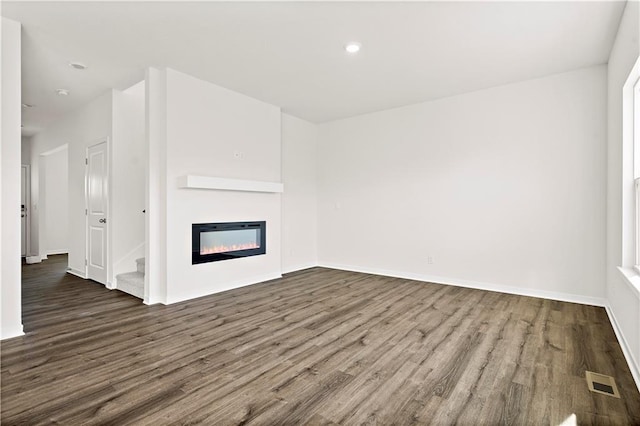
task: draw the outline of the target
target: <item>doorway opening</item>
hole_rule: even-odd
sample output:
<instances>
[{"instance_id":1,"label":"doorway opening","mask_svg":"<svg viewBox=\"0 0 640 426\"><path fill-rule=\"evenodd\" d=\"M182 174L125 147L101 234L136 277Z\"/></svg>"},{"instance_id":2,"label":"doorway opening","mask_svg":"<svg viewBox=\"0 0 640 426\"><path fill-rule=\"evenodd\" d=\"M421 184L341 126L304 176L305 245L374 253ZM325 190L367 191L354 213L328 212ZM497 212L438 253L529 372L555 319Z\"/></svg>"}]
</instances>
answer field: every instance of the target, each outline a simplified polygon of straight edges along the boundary
<instances>
[{"instance_id":1,"label":"doorway opening","mask_svg":"<svg viewBox=\"0 0 640 426\"><path fill-rule=\"evenodd\" d=\"M30 220L31 216L30 207L30 165L21 165L21 257L25 258L31 254L30 246Z\"/></svg>"}]
</instances>

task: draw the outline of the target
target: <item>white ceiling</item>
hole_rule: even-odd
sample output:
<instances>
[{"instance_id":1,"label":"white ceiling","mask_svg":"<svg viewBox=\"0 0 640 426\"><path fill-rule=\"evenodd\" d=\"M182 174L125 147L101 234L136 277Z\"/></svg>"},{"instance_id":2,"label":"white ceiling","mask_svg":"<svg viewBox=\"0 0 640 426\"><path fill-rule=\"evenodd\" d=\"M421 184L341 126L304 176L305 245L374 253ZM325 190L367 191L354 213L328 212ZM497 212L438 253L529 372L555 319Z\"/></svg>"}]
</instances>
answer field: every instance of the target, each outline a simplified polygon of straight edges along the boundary
<instances>
[{"instance_id":1,"label":"white ceiling","mask_svg":"<svg viewBox=\"0 0 640 426\"><path fill-rule=\"evenodd\" d=\"M313 122L323 122L485 88L607 62L625 3L612 1L590 2L315 2L17 2L2 1L2 15L23 23L23 102L37 105L23 112L24 134L33 134L60 115L91 100L109 88L123 89L144 78L146 67L170 67L281 107L283 111ZM362 51L356 56L346 54L342 46L352 40L362 43ZM67 64L74 60L90 66L86 71L74 70ZM68 88L72 92L67 98L55 95L55 88Z\"/></svg>"}]
</instances>

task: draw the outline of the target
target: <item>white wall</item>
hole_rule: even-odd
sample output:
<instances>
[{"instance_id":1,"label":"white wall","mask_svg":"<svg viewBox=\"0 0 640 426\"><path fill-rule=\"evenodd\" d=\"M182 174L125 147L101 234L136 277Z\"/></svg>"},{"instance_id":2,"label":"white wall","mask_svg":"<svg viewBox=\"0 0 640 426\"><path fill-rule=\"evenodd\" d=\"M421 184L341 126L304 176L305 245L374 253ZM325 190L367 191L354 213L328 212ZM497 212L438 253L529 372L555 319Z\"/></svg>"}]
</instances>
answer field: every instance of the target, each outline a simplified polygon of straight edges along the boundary
<instances>
[{"instance_id":1,"label":"white wall","mask_svg":"<svg viewBox=\"0 0 640 426\"><path fill-rule=\"evenodd\" d=\"M607 201L607 297L609 304L609 312L637 383L640 388L640 286L634 286L619 272L618 267L631 267L633 263L634 244L633 237L634 196L633 189L633 140L623 145L623 86L640 53L640 2L627 2L615 42L609 58L608 69L608 158Z\"/></svg>"},{"instance_id":2,"label":"white wall","mask_svg":"<svg viewBox=\"0 0 640 426\"><path fill-rule=\"evenodd\" d=\"M113 91L109 91L82 107L65 116L47 128L32 137L31 155L32 207L32 251L46 258L46 246L44 229L46 225L45 219L46 215L42 215L39 208L41 180L39 170L41 156L66 144L68 145L69 190L68 237L69 267L71 271L79 275L84 275L85 265L86 230L85 219L85 160L87 147L107 138L111 139Z\"/></svg>"},{"instance_id":3,"label":"white wall","mask_svg":"<svg viewBox=\"0 0 640 426\"><path fill-rule=\"evenodd\" d=\"M167 222L167 174L167 123L166 119L167 107L167 92L166 71L150 68L146 71L145 82L146 90L145 143L147 155L147 165L145 199L146 203L145 226L146 233L145 244L145 277L144 300L145 304L166 303L167 297L166 261L167 255L167 234L166 230Z\"/></svg>"},{"instance_id":4,"label":"white wall","mask_svg":"<svg viewBox=\"0 0 640 426\"><path fill-rule=\"evenodd\" d=\"M281 128L279 108L175 71L159 71L158 84L148 84L148 91L166 89L165 133L166 141L166 246L166 304L184 300L278 277L281 273L281 194L207 190L182 189L177 187L177 178L189 174L277 182L281 182ZM193 223L267 220L267 255L196 265L191 265L191 227ZM163 130L157 123L150 123L151 128ZM241 158L236 158L235 152L241 153Z\"/></svg>"},{"instance_id":5,"label":"white wall","mask_svg":"<svg viewBox=\"0 0 640 426\"><path fill-rule=\"evenodd\" d=\"M136 270L135 259L144 256L145 224L144 210L145 204L146 151L145 142L145 82L143 81L124 91L114 91L113 106L112 172L111 205L112 216L110 220L112 240L111 252L113 264L112 277L124 272Z\"/></svg>"},{"instance_id":6,"label":"white wall","mask_svg":"<svg viewBox=\"0 0 640 426\"><path fill-rule=\"evenodd\" d=\"M282 196L282 272L288 272L311 267L317 265L317 149L318 128L316 125L286 114L282 114L282 177L285 190Z\"/></svg>"},{"instance_id":7,"label":"white wall","mask_svg":"<svg viewBox=\"0 0 640 426\"><path fill-rule=\"evenodd\" d=\"M21 247L20 204L21 192L20 188L21 138L21 25L17 22L1 18L1 81L0 88L1 106L0 123L1 133L0 160L1 164L0 183L0 255L1 269L0 276L1 338L5 339L23 334L21 315L21 280L20 259Z\"/></svg>"},{"instance_id":8,"label":"white wall","mask_svg":"<svg viewBox=\"0 0 640 426\"><path fill-rule=\"evenodd\" d=\"M45 213L46 249L46 255L55 254L68 253L68 226L69 206L68 189L69 191L68 168L68 148L66 144L60 149L56 150L45 157L44 184L45 186L44 193L46 209Z\"/></svg>"},{"instance_id":9,"label":"white wall","mask_svg":"<svg viewBox=\"0 0 640 426\"><path fill-rule=\"evenodd\" d=\"M319 264L476 287L604 304L606 141L606 66L599 66L334 122L319 126Z\"/></svg>"}]
</instances>

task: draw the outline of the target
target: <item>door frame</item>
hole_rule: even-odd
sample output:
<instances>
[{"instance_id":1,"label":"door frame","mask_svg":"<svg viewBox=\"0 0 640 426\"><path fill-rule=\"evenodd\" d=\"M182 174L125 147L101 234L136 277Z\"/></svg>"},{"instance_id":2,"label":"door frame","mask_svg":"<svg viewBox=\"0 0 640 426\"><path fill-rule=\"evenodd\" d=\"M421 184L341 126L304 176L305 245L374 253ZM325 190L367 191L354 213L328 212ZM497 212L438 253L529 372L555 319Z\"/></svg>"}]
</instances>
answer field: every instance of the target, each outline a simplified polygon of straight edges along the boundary
<instances>
[{"instance_id":1,"label":"door frame","mask_svg":"<svg viewBox=\"0 0 640 426\"><path fill-rule=\"evenodd\" d=\"M111 149L109 137L103 137L88 144L85 149L84 197L85 213L85 257L84 274L86 279L89 279L88 272L89 244L89 229L88 210L89 206L88 193L88 165L89 149L99 145L105 143L107 154L107 217L109 225L107 228L106 249L105 250L106 254L107 276L106 288L111 289L116 288L112 285L111 244L112 246L111 237L112 233L111 220L112 216L111 207Z\"/></svg>"},{"instance_id":2,"label":"door frame","mask_svg":"<svg viewBox=\"0 0 640 426\"><path fill-rule=\"evenodd\" d=\"M31 256L31 169L30 165L21 164L21 170L24 169L26 170L25 175L25 204L27 213L25 227L25 259ZM22 181L21 184L22 187Z\"/></svg>"}]
</instances>

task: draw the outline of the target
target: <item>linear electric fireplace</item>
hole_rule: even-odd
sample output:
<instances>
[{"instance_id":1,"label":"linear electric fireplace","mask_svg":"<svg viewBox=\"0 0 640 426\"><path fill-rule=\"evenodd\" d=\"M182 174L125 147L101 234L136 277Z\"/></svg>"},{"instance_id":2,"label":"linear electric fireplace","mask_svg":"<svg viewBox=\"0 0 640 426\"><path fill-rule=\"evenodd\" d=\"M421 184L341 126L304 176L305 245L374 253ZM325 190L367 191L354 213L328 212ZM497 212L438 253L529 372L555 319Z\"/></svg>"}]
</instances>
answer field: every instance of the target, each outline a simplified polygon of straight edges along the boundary
<instances>
[{"instance_id":1,"label":"linear electric fireplace","mask_svg":"<svg viewBox=\"0 0 640 426\"><path fill-rule=\"evenodd\" d=\"M256 222L237 222L192 224L192 264L196 264L266 254L266 222L261 220Z\"/></svg>"}]
</instances>

